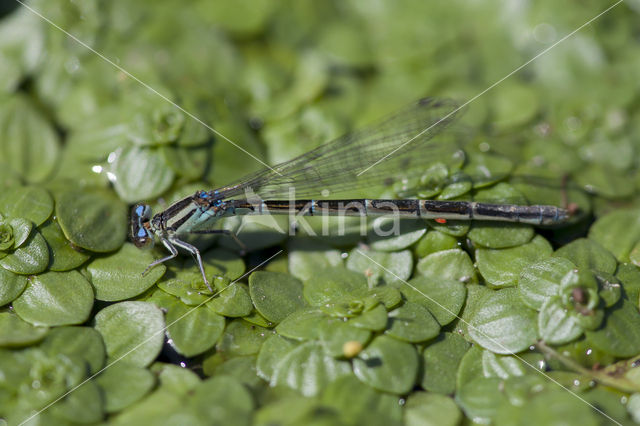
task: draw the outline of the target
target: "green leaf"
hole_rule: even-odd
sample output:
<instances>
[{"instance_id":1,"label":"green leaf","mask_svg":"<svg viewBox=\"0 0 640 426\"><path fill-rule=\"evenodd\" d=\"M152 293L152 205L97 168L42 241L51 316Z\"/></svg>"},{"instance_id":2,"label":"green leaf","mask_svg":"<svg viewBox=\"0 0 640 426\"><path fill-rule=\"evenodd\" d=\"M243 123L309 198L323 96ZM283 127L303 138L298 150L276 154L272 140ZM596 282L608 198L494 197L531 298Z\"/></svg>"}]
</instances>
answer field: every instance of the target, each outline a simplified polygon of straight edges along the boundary
<instances>
[{"instance_id":1,"label":"green leaf","mask_svg":"<svg viewBox=\"0 0 640 426\"><path fill-rule=\"evenodd\" d=\"M335 424L340 421L338 414L325 408L318 402L316 398L306 398L290 390L286 397L277 399L270 403L262 406L256 413L254 420L255 426L286 425L303 425L311 424L321 426L329 426ZM283 388L278 389L281 393Z\"/></svg>"},{"instance_id":2,"label":"green leaf","mask_svg":"<svg viewBox=\"0 0 640 426\"><path fill-rule=\"evenodd\" d=\"M478 422L488 424L495 414L498 408L503 404L507 402L506 396L500 390L502 379L494 378L477 377L459 387L455 395L455 400L467 417L475 419Z\"/></svg>"},{"instance_id":3,"label":"green leaf","mask_svg":"<svg viewBox=\"0 0 640 426\"><path fill-rule=\"evenodd\" d=\"M458 247L458 240L455 238L442 232L432 230L425 235L417 244L415 248L415 252L418 257L422 258L433 253L453 249Z\"/></svg>"},{"instance_id":4,"label":"green leaf","mask_svg":"<svg viewBox=\"0 0 640 426\"><path fill-rule=\"evenodd\" d=\"M201 179L210 163L210 150L208 146L184 147L180 147L172 145L162 145L159 150L165 162L177 175L185 178L191 181Z\"/></svg>"},{"instance_id":5,"label":"green leaf","mask_svg":"<svg viewBox=\"0 0 640 426\"><path fill-rule=\"evenodd\" d=\"M480 306L473 312L469 322L469 336L481 346L493 352L503 354L516 353L526 349L536 341L537 335L536 313L524 305L519 296L517 288L508 288L485 295Z\"/></svg>"},{"instance_id":6,"label":"green leaf","mask_svg":"<svg viewBox=\"0 0 640 426\"><path fill-rule=\"evenodd\" d=\"M263 343L269 336L273 332L265 328L253 325L242 319L236 319L229 322L218 342L216 346L217 352L223 354L228 357L235 356L243 356L257 354L260 350Z\"/></svg>"},{"instance_id":7,"label":"green leaf","mask_svg":"<svg viewBox=\"0 0 640 426\"><path fill-rule=\"evenodd\" d=\"M302 237L300 238L293 238L288 240L288 265L290 273L300 280L305 281L315 276L318 271L322 271L337 266L343 265L343 262L340 250L334 249L315 239Z\"/></svg>"},{"instance_id":8,"label":"green leaf","mask_svg":"<svg viewBox=\"0 0 640 426\"><path fill-rule=\"evenodd\" d=\"M202 306L196 307L190 307L175 299L175 303L168 307L168 311L166 317L168 335L171 339L171 343L177 352L187 357L192 357L202 353L214 346L216 341L221 337L225 326L225 318Z\"/></svg>"},{"instance_id":9,"label":"green leaf","mask_svg":"<svg viewBox=\"0 0 640 426\"><path fill-rule=\"evenodd\" d=\"M624 292L629 300L636 301L639 299L640 293L640 268L634 265L628 264L620 264L617 270L616 276L622 283Z\"/></svg>"},{"instance_id":10,"label":"green leaf","mask_svg":"<svg viewBox=\"0 0 640 426\"><path fill-rule=\"evenodd\" d=\"M405 412L405 420L404 424L407 426L455 426L461 423L462 413L451 397L424 392L415 392L409 397L404 408Z\"/></svg>"},{"instance_id":11,"label":"green leaf","mask_svg":"<svg viewBox=\"0 0 640 426\"><path fill-rule=\"evenodd\" d=\"M545 259L527 266L522 271L518 283L520 294L525 304L534 309L540 310L545 303L552 298L560 294L560 286L563 281L569 279L568 275L577 273L575 265L567 259L559 257L554 257Z\"/></svg>"},{"instance_id":12,"label":"green leaf","mask_svg":"<svg viewBox=\"0 0 640 426\"><path fill-rule=\"evenodd\" d=\"M477 278L474 266L469 256L465 251L458 249L451 249L430 254L418 261L417 266L417 270L421 275L428 276L438 279L456 280L465 283L477 283Z\"/></svg>"},{"instance_id":13,"label":"green leaf","mask_svg":"<svg viewBox=\"0 0 640 426\"><path fill-rule=\"evenodd\" d=\"M504 249L488 249L480 248L476 250L476 261L481 274L489 286L496 288L508 287L515 285L521 272L526 266L550 256L552 252L552 246L541 236L537 235L529 243L516 247Z\"/></svg>"},{"instance_id":14,"label":"green leaf","mask_svg":"<svg viewBox=\"0 0 640 426\"><path fill-rule=\"evenodd\" d=\"M24 245L18 248L11 253L0 260L0 266L5 269L18 274L23 274L27 275L41 273L46 269L49 261L49 249L45 240L37 230L33 230Z\"/></svg>"},{"instance_id":15,"label":"green leaf","mask_svg":"<svg viewBox=\"0 0 640 426\"><path fill-rule=\"evenodd\" d=\"M459 281L448 279L440 279L434 276L428 277L417 277L409 281L408 284L403 284L399 286L407 300L427 307L439 324L443 326L451 322L456 319L464 303L466 296L466 287Z\"/></svg>"},{"instance_id":16,"label":"green leaf","mask_svg":"<svg viewBox=\"0 0 640 426\"><path fill-rule=\"evenodd\" d=\"M330 383L340 377L351 373L351 368L348 362L336 360L324 351L319 343L311 341L302 344L287 353L276 367L271 377L270 386L284 385L296 390L306 397L317 395Z\"/></svg>"},{"instance_id":17,"label":"green leaf","mask_svg":"<svg viewBox=\"0 0 640 426\"><path fill-rule=\"evenodd\" d=\"M378 390L390 393L401 394L409 392L415 383L418 372L418 355L414 346L387 336L377 336L353 362L353 370L355 374L361 381Z\"/></svg>"},{"instance_id":18,"label":"green leaf","mask_svg":"<svg viewBox=\"0 0 640 426\"><path fill-rule=\"evenodd\" d=\"M89 367L89 371L93 374L97 373L104 365L106 357L104 344L101 336L97 331L90 327L70 326L52 328L42 343L41 348L52 356L57 356L60 354L64 354L74 359L84 359Z\"/></svg>"},{"instance_id":19,"label":"green leaf","mask_svg":"<svg viewBox=\"0 0 640 426\"><path fill-rule=\"evenodd\" d=\"M106 369L99 375L96 381L102 391L105 402L105 410L109 413L114 413L122 410L138 401L151 390L155 383L155 376L145 368L129 364L125 362L117 362Z\"/></svg>"},{"instance_id":20,"label":"green leaf","mask_svg":"<svg viewBox=\"0 0 640 426\"><path fill-rule=\"evenodd\" d=\"M332 356L337 358L346 357L351 357L354 355L350 353L347 345L354 343L361 348L368 342L371 336L371 332L363 329L354 327L349 323L337 318L326 318L317 325L319 329L319 339L327 353Z\"/></svg>"},{"instance_id":21,"label":"green leaf","mask_svg":"<svg viewBox=\"0 0 640 426\"><path fill-rule=\"evenodd\" d=\"M49 269L55 271L65 271L74 269L84 263L90 256L88 253L73 245L64 235L56 220L49 220L39 227L41 233L49 247Z\"/></svg>"},{"instance_id":22,"label":"green leaf","mask_svg":"<svg viewBox=\"0 0 640 426\"><path fill-rule=\"evenodd\" d=\"M26 186L24 187L12 187L4 191L0 195L0 212L10 218L23 218L29 220L38 226L45 222L50 216L53 211L54 204L53 199L47 190L43 188L34 186Z\"/></svg>"},{"instance_id":23,"label":"green leaf","mask_svg":"<svg viewBox=\"0 0 640 426\"><path fill-rule=\"evenodd\" d=\"M541 338L548 343L558 345L567 343L577 339L584 332L576 318L574 313L569 311L563 304L559 296L549 298L542 306L538 318L538 327Z\"/></svg>"},{"instance_id":24,"label":"green leaf","mask_svg":"<svg viewBox=\"0 0 640 426\"><path fill-rule=\"evenodd\" d=\"M373 220L372 226L367 235L367 240L371 249L378 251L389 252L402 250L412 245L425 235L427 231L427 226L423 221L415 220L399 220L396 216L395 218L385 217L379 217ZM393 230L398 230L389 236L385 235Z\"/></svg>"},{"instance_id":25,"label":"green leaf","mask_svg":"<svg viewBox=\"0 0 640 426\"><path fill-rule=\"evenodd\" d=\"M531 121L536 115L540 107L539 92L533 87L527 84L514 82L518 80L512 80L497 88L497 93L494 94L493 111L494 115L492 123L499 132L525 124Z\"/></svg>"},{"instance_id":26,"label":"green leaf","mask_svg":"<svg viewBox=\"0 0 640 426\"><path fill-rule=\"evenodd\" d=\"M87 271L95 291L95 299L106 301L115 301L124 300L138 295L144 292L162 277L167 267L161 264L149 270L146 274L142 275L150 263L154 261L153 254L148 251L140 250L130 243L125 243L119 250L111 254L96 258L87 265Z\"/></svg>"},{"instance_id":27,"label":"green leaf","mask_svg":"<svg viewBox=\"0 0 640 426\"><path fill-rule=\"evenodd\" d=\"M27 322L22 320L19 316L9 312L0 312L0 347L16 347L30 345L36 343L41 340L47 335L49 328L40 326L34 326Z\"/></svg>"},{"instance_id":28,"label":"green leaf","mask_svg":"<svg viewBox=\"0 0 640 426\"><path fill-rule=\"evenodd\" d=\"M458 334L445 332L434 341L427 346L422 353L422 366L420 384L425 390L443 394L451 394L455 391L456 385L456 373L461 360L464 355L470 347L470 343Z\"/></svg>"},{"instance_id":29,"label":"green leaf","mask_svg":"<svg viewBox=\"0 0 640 426\"><path fill-rule=\"evenodd\" d=\"M534 237L535 232L531 225L507 223L495 222L489 222L475 221L467 235L472 242L479 246L496 249L514 247L527 243Z\"/></svg>"},{"instance_id":30,"label":"green leaf","mask_svg":"<svg viewBox=\"0 0 640 426\"><path fill-rule=\"evenodd\" d=\"M381 331L385 329L388 321L388 314L384 305L380 304L371 309L364 311L354 318L349 319L349 324L359 328L374 331Z\"/></svg>"},{"instance_id":31,"label":"green leaf","mask_svg":"<svg viewBox=\"0 0 640 426\"><path fill-rule=\"evenodd\" d=\"M109 252L117 249L124 243L127 233L127 208L122 202L108 193L94 190L92 191L68 190L56 196L56 214L58 222L66 238L75 245L94 252Z\"/></svg>"},{"instance_id":32,"label":"green leaf","mask_svg":"<svg viewBox=\"0 0 640 426\"><path fill-rule=\"evenodd\" d=\"M114 188L121 199L129 203L133 203L142 200L151 199L160 195L168 189L174 180L175 175L172 169L168 166L160 152L154 149L131 146L121 150L112 164L111 172L115 177Z\"/></svg>"},{"instance_id":33,"label":"green leaf","mask_svg":"<svg viewBox=\"0 0 640 426\"><path fill-rule=\"evenodd\" d=\"M189 369L184 368L178 365L156 362L151 365L150 370L159 379L160 387L168 389L174 394L183 395L187 393L200 383L200 379L196 373Z\"/></svg>"},{"instance_id":34,"label":"green leaf","mask_svg":"<svg viewBox=\"0 0 640 426\"><path fill-rule=\"evenodd\" d=\"M26 219L22 218L15 218L8 221L13 230L14 236L14 242L13 247L17 248L23 245L26 241L31 232L33 226L32 222Z\"/></svg>"},{"instance_id":35,"label":"green leaf","mask_svg":"<svg viewBox=\"0 0 640 426\"><path fill-rule=\"evenodd\" d=\"M307 302L313 306L320 306L324 305L328 302L347 297L356 297L363 294L368 287L365 275L340 267L320 269L310 278L304 282L304 296Z\"/></svg>"},{"instance_id":36,"label":"green leaf","mask_svg":"<svg viewBox=\"0 0 640 426\"><path fill-rule=\"evenodd\" d=\"M411 252L408 250L388 253L356 248L350 252L347 262L347 268L353 271L362 273L368 278L369 282L375 285L382 282L388 283L400 280L406 280L410 277L413 267L413 260Z\"/></svg>"},{"instance_id":37,"label":"green leaf","mask_svg":"<svg viewBox=\"0 0 640 426\"><path fill-rule=\"evenodd\" d=\"M248 287L244 284L236 282L226 287L214 298L207 302L205 306L217 314L229 317L243 317L250 314L253 308L253 305L249 293Z\"/></svg>"},{"instance_id":38,"label":"green leaf","mask_svg":"<svg viewBox=\"0 0 640 426\"><path fill-rule=\"evenodd\" d=\"M548 425L561 423L561 419L570 419L571 424L590 426L595 426L601 424L600 419L592 408L574 395L562 389L555 388L533 393L520 405L503 404L497 412L495 418L495 425L500 426L519 424L543 424Z\"/></svg>"},{"instance_id":39,"label":"green leaf","mask_svg":"<svg viewBox=\"0 0 640 426\"><path fill-rule=\"evenodd\" d=\"M264 381L256 374L256 355L250 355L248 356L240 356L227 359L220 363L219 359L214 359L214 357L209 358L214 365L212 370L209 370L207 364L203 364L203 371L205 375L215 376L226 375L234 378L241 382L244 386L253 391L259 391L264 389L265 385Z\"/></svg>"},{"instance_id":40,"label":"green leaf","mask_svg":"<svg viewBox=\"0 0 640 426\"><path fill-rule=\"evenodd\" d=\"M59 138L54 128L30 101L24 95L13 95L3 102L0 112L0 156L6 164L28 182L43 182L52 174L58 161L60 146Z\"/></svg>"},{"instance_id":41,"label":"green leaf","mask_svg":"<svg viewBox=\"0 0 640 426\"><path fill-rule=\"evenodd\" d=\"M253 272L249 277L249 288L251 297L254 305L259 313L271 322L278 323L288 316L288 315L304 305L303 290L301 282L288 274L262 271Z\"/></svg>"},{"instance_id":42,"label":"green leaf","mask_svg":"<svg viewBox=\"0 0 640 426\"><path fill-rule=\"evenodd\" d=\"M85 278L77 271L70 271L66 272L49 272L32 277L23 293L13 303L14 310L21 318L35 325L47 325L52 326L74 324L80 324L87 320L93 306L94 299L91 287Z\"/></svg>"},{"instance_id":43,"label":"green leaf","mask_svg":"<svg viewBox=\"0 0 640 426\"><path fill-rule=\"evenodd\" d=\"M364 384L352 375L346 375L338 378L327 386L321 396L322 406L329 407L339 413L340 418L345 424L352 425L364 424L369 425L400 425L403 412L396 396L379 392Z\"/></svg>"},{"instance_id":44,"label":"green leaf","mask_svg":"<svg viewBox=\"0 0 640 426\"><path fill-rule=\"evenodd\" d=\"M275 370L285 357L285 355L299 345L296 341L275 334L268 337L261 346L256 365L258 376L265 380L270 381Z\"/></svg>"},{"instance_id":45,"label":"green leaf","mask_svg":"<svg viewBox=\"0 0 640 426\"><path fill-rule=\"evenodd\" d=\"M244 425L249 426L251 423L252 414L254 407L253 399L250 393L239 381L232 377L221 375L204 380L193 389L189 396L188 402L190 410L196 413L204 423L215 424L232 424L242 426Z\"/></svg>"},{"instance_id":46,"label":"green leaf","mask_svg":"<svg viewBox=\"0 0 640 426\"><path fill-rule=\"evenodd\" d=\"M110 362L122 360L131 364L142 367L149 365L160 353L164 340L165 321L161 310L151 303L132 301L118 303L108 306L97 313L94 320L94 327L102 335Z\"/></svg>"},{"instance_id":47,"label":"green leaf","mask_svg":"<svg viewBox=\"0 0 640 426\"><path fill-rule=\"evenodd\" d=\"M509 174L513 167L513 163L505 157L497 155L474 152L473 155L469 155L469 159L470 159L464 167L463 172L470 176L482 176L481 180L474 182L474 186L487 186L497 182L505 176Z\"/></svg>"},{"instance_id":48,"label":"green leaf","mask_svg":"<svg viewBox=\"0 0 640 426\"><path fill-rule=\"evenodd\" d=\"M628 358L636 355L640 353L640 317L637 306L628 301L623 300L621 304L615 309L608 312L604 323L598 330L592 331L586 331L587 339L597 348L608 354L618 357Z\"/></svg>"},{"instance_id":49,"label":"green leaf","mask_svg":"<svg viewBox=\"0 0 640 426\"><path fill-rule=\"evenodd\" d=\"M319 335L319 324L328 317L323 311L317 308L304 308L296 311L288 316L276 326L276 331L281 335L285 337L301 341L308 340L317 339Z\"/></svg>"},{"instance_id":50,"label":"green leaf","mask_svg":"<svg viewBox=\"0 0 640 426\"><path fill-rule=\"evenodd\" d=\"M390 321L388 328L384 333L397 339L413 343L422 342L433 338L439 334L440 330L440 325L427 308L418 303L406 302L405 304L389 312L388 317Z\"/></svg>"},{"instance_id":51,"label":"green leaf","mask_svg":"<svg viewBox=\"0 0 640 426\"><path fill-rule=\"evenodd\" d=\"M573 241L557 250L553 256L567 258L579 268L589 270L596 270L606 272L611 274L615 273L617 265L615 257L598 243L596 241L584 238Z\"/></svg>"},{"instance_id":52,"label":"green leaf","mask_svg":"<svg viewBox=\"0 0 640 426\"><path fill-rule=\"evenodd\" d=\"M0 306L6 305L16 299L20 295L27 284L27 276L15 274L5 269L0 268Z\"/></svg>"},{"instance_id":53,"label":"green leaf","mask_svg":"<svg viewBox=\"0 0 640 426\"><path fill-rule=\"evenodd\" d=\"M640 239L640 212L636 209L617 209L599 218L589 229L589 239L597 242L604 248L610 251L617 259L621 263L628 262L631 252Z\"/></svg>"}]
</instances>

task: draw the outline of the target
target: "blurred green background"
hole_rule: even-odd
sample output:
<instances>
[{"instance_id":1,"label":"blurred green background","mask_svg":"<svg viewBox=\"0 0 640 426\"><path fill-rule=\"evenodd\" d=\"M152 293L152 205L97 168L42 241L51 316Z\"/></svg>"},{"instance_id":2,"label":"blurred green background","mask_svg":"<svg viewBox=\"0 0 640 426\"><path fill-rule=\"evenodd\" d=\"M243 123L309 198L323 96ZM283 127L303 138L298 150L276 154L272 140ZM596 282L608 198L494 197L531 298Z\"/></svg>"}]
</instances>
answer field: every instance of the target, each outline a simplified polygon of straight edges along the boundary
<instances>
[{"instance_id":1,"label":"blurred green background","mask_svg":"<svg viewBox=\"0 0 640 426\"><path fill-rule=\"evenodd\" d=\"M31 1L24 7L10 0L0 2L0 418L16 425L46 407L40 424L146 423L215 424L362 424L449 425L474 423L601 424L640 421L640 383L634 362L640 351L640 217L638 213L640 130L640 2L626 0L561 42L565 37L614 4L595 1L266 1ZM127 241L127 211L134 202L149 201L156 210L196 190L220 187L264 166L244 151L270 165L284 161L425 96L470 100L462 120L471 140L463 172L488 177L483 187L466 188L465 198L563 205L563 188L582 211L567 227L540 230L518 225L406 223L398 237L358 236L357 223L347 221L348 235L317 238L276 234L268 218L226 221L222 226L238 230L250 251L241 256L231 240L202 240L206 269L220 295L210 301L192 259L185 257L139 274L164 251L140 251ZM547 52L494 87L483 92L549 47ZM446 199L446 185L428 195Z\"/></svg>"}]
</instances>

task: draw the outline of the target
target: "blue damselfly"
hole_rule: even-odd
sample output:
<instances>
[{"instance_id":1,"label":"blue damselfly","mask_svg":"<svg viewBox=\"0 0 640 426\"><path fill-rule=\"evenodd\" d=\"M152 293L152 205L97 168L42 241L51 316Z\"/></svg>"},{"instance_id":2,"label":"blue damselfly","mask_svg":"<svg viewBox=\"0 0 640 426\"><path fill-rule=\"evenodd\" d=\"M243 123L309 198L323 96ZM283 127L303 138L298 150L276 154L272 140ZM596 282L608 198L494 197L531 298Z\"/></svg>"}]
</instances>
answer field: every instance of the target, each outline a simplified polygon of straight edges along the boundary
<instances>
[{"instance_id":1,"label":"blue damselfly","mask_svg":"<svg viewBox=\"0 0 640 426\"><path fill-rule=\"evenodd\" d=\"M176 257L179 247L195 255L205 284L211 290L198 249L179 237L189 234L226 233L237 239L229 230L213 229L219 218L237 215L268 214L371 216L396 215L405 218L435 219L440 222L451 220L478 220L516 222L538 225L553 225L567 220L571 215L569 210L551 205L525 205L452 200L348 198L340 199L327 199L328 194L351 193L371 188L407 187L407 183L416 182L422 185L442 185L442 181L431 182L429 177L425 178L425 171L435 164L439 170L455 170L465 161L456 132L446 131L456 118L457 105L454 101L431 98L424 98L382 121L336 139L291 160L248 176L231 185L208 191L201 190L172 204L162 212L152 215L151 208L144 203L133 207L131 221L132 240L139 247L150 246L157 237L171 254L151 263L149 268ZM447 182L456 182L455 172Z\"/></svg>"}]
</instances>

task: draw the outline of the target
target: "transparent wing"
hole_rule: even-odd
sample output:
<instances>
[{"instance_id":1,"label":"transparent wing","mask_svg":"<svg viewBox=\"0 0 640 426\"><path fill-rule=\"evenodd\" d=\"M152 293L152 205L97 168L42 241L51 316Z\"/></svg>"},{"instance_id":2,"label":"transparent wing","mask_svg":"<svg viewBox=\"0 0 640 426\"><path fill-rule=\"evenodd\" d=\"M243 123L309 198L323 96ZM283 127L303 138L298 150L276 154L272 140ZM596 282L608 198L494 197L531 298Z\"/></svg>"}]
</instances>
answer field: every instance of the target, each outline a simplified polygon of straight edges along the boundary
<instances>
[{"instance_id":1,"label":"transparent wing","mask_svg":"<svg viewBox=\"0 0 640 426\"><path fill-rule=\"evenodd\" d=\"M286 199L293 193L297 199L311 198L315 199L332 198L344 193L365 195L364 190L376 187L388 187L400 181L414 178L421 175L432 165L437 163L446 166L460 165L465 158L456 132L446 131L455 120L458 106L454 101L431 98L424 98L406 107L388 118L343 136L286 162L245 177L236 183L219 189L218 197L237 198L251 192L263 199Z\"/></svg>"}]
</instances>

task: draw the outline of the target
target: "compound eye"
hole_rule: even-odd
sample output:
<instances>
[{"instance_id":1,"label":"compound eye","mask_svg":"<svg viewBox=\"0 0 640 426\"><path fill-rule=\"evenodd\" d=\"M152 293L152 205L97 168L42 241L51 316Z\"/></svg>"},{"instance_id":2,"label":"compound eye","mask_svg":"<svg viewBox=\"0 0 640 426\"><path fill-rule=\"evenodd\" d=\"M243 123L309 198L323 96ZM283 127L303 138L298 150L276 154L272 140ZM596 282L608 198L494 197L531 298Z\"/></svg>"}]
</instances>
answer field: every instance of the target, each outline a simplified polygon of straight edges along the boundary
<instances>
[{"instance_id":1,"label":"compound eye","mask_svg":"<svg viewBox=\"0 0 640 426\"><path fill-rule=\"evenodd\" d=\"M139 248L148 247L153 243L153 237L150 226L151 210L148 205L140 204L133 207L131 214L131 238L133 243Z\"/></svg>"}]
</instances>

